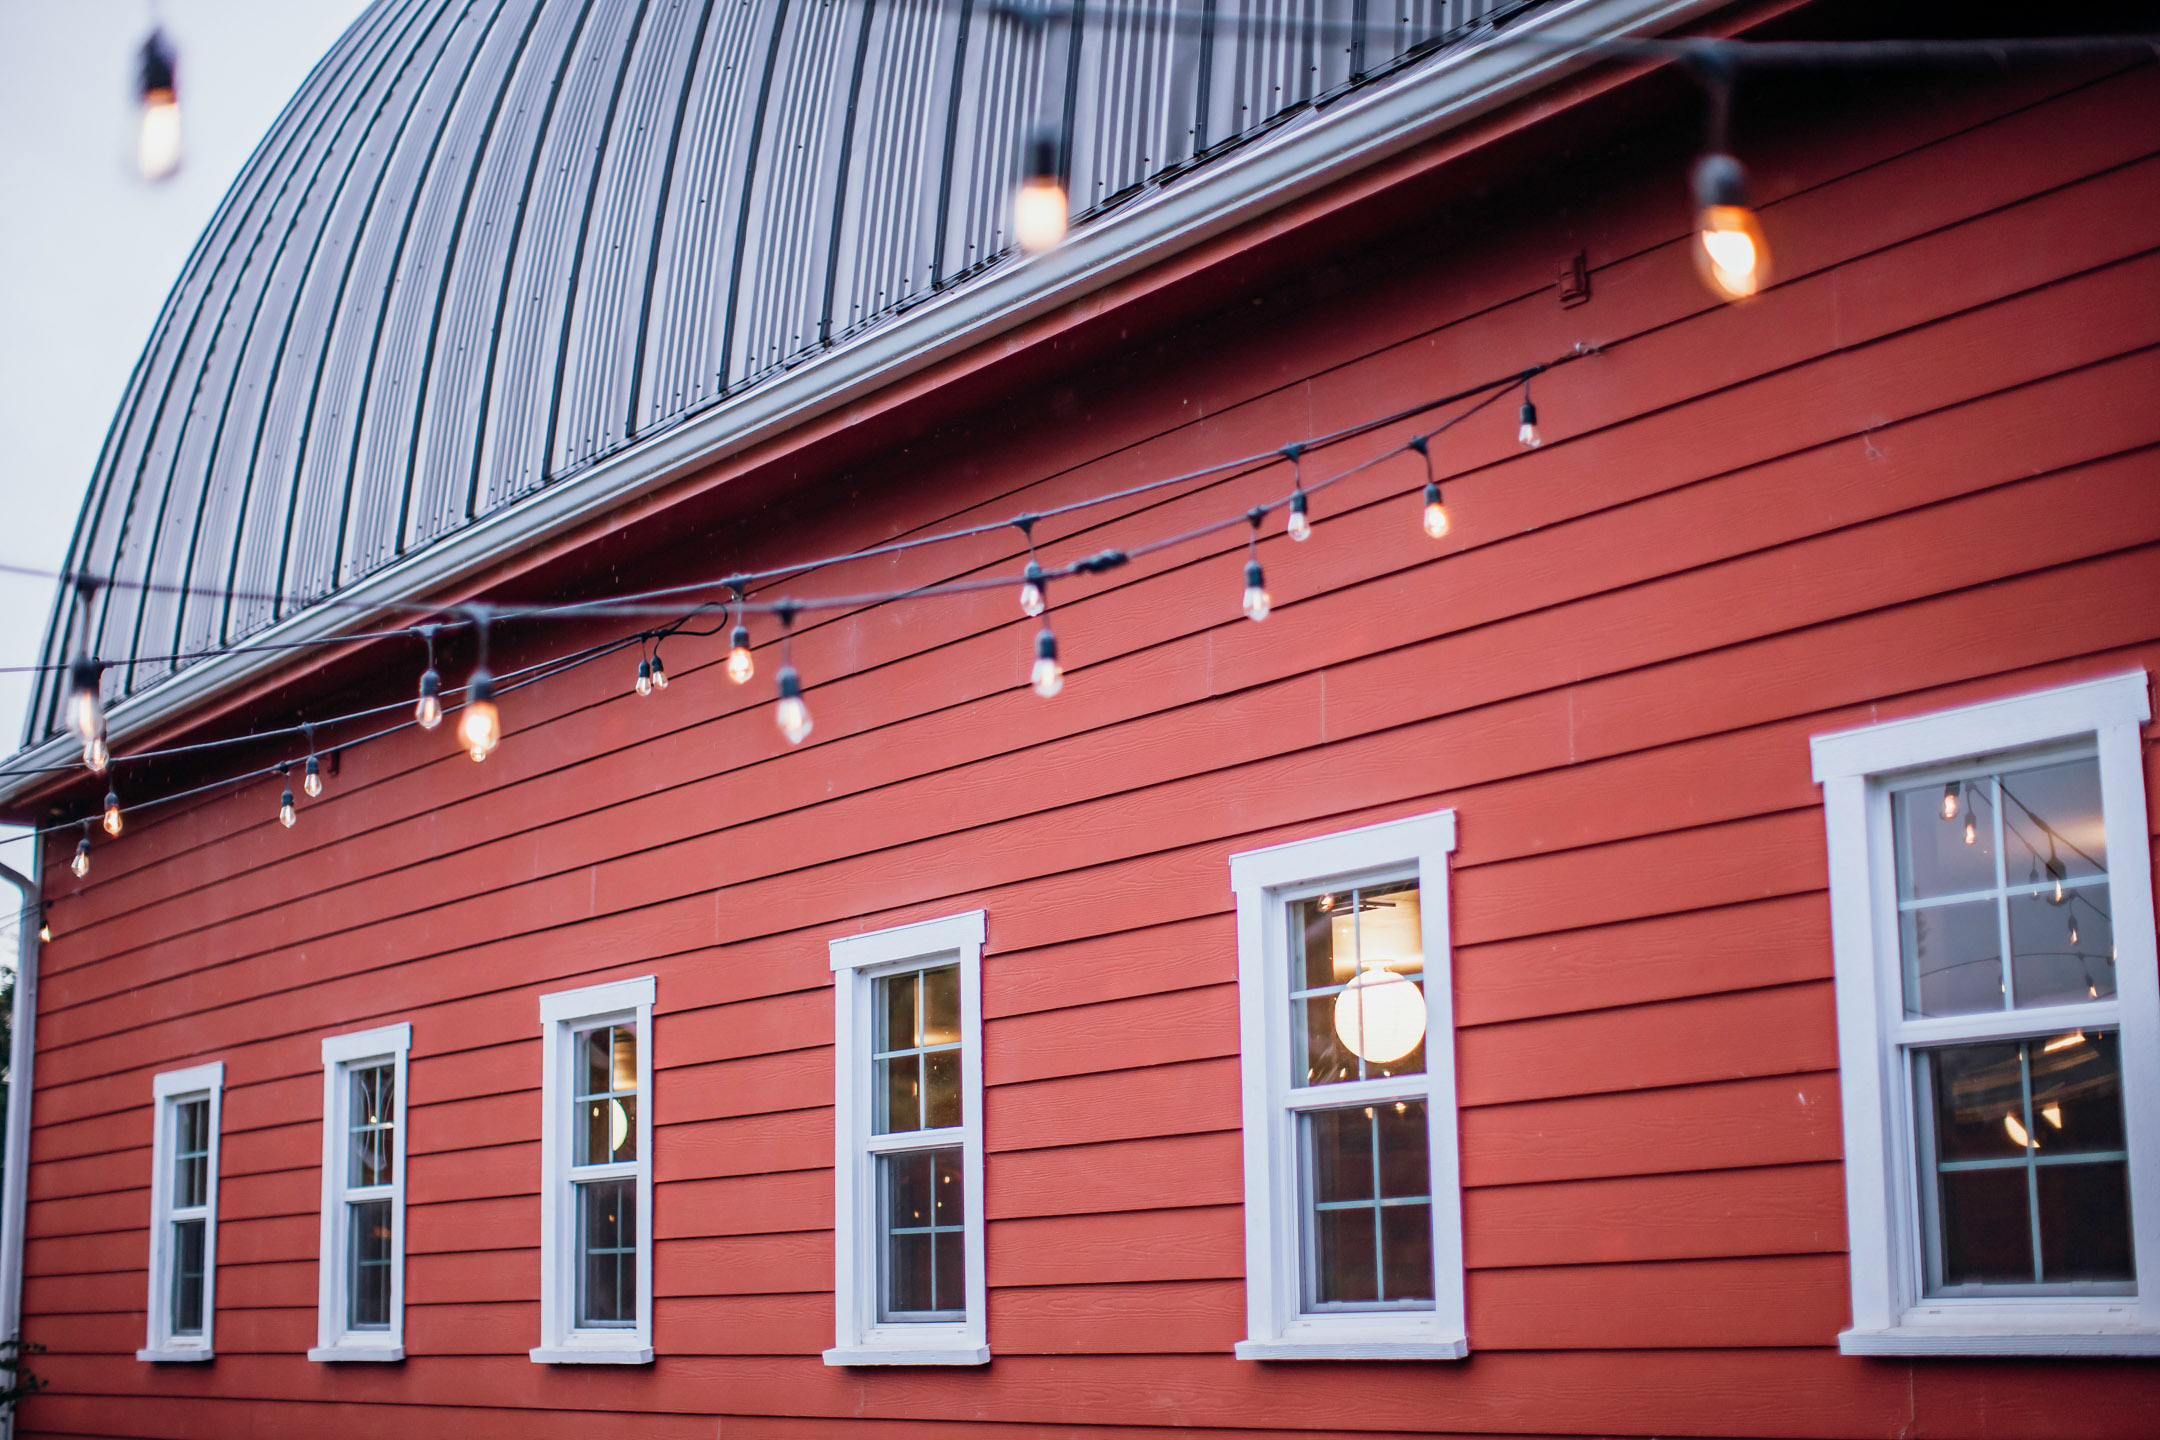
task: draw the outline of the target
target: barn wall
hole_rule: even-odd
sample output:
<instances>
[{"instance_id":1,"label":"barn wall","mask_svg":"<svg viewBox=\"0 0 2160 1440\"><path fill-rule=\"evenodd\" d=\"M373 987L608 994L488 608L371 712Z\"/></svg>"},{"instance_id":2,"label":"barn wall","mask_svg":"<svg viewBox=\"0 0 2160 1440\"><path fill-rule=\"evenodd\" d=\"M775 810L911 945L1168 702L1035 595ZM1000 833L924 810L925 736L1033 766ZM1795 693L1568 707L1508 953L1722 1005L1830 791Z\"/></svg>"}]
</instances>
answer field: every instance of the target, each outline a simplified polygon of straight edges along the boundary
<instances>
[{"instance_id":1,"label":"barn wall","mask_svg":"<svg viewBox=\"0 0 2160 1440\"><path fill-rule=\"evenodd\" d=\"M1005 590L806 620L794 644L819 729L789 753L769 720L771 650L755 685L729 686L716 640L669 643L670 691L638 700L620 658L511 695L503 749L476 768L440 732L359 746L293 832L276 826L274 783L135 825L63 893L41 980L24 1328L54 1389L25 1408L25 1434L380 1435L389 1403L416 1433L533 1437L591 1434L733 1436L1160 1436L1183 1424L1243 1437L1346 1433L2083 1436L2140 1434L2157 1372L2136 1362L1880 1362L1837 1355L1848 1304L1823 824L1805 745L1810 733L2160 663L2160 69L2024 77L1772 107L1749 137L1784 284L1744 310L1711 307L1679 250L1679 151L1577 157L1565 213L1509 194L1279 290L837 487L692 574L1013 514L1359 421L1593 340L1606 350L1537 382L1546 448L1518 453L1508 404L1456 429L1442 447L1455 533L1438 546L1420 534L1411 463L1381 464L1315 497L1316 540L1262 546L1278 611L1261 627L1237 618L1241 528L1052 593L1070 683L1048 704L1024 690L1032 631ZM1230 1358L1244 1325L1230 852L1449 805L1460 816L1453 905L1472 1358L1458 1364L1261 1366ZM979 906L989 913L984 985L991 1366L976 1371L831 1369L831 937ZM637 1370L538 1367L539 993L655 973L656 1364ZM321 1035L412 1022L406 1363L314 1366ZM212 1058L227 1063L215 1363L141 1365L152 1073ZM1280 466L1096 510L1037 531L1052 561L1187 528L1288 489ZM822 594L1014 568L1012 533L817 573L792 588ZM1591 303L1563 310L1549 287L1555 259L1581 247L1595 269ZM1317 478L1400 441L1407 427L1314 457Z\"/></svg>"}]
</instances>

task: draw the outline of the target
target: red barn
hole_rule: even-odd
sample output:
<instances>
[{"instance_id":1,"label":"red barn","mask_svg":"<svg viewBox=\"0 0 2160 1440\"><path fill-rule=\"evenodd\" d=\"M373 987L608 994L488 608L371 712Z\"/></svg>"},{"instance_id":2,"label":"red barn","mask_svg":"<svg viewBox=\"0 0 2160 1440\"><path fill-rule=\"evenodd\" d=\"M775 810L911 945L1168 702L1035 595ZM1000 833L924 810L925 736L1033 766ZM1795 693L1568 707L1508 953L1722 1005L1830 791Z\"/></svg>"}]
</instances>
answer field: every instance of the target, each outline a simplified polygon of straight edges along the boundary
<instances>
[{"instance_id":1,"label":"red barn","mask_svg":"<svg viewBox=\"0 0 2160 1440\"><path fill-rule=\"evenodd\" d=\"M1188 1426L1226 1436L2147 1436L2160 1384L2160 1071L2149 674L2160 660L2160 66L2135 48L1863 51L1853 41L1994 34L2019 13L1686 0L1012 9L958 0L379 0L309 79L242 176L173 292L114 423L55 605L46 676L0 801L40 827L44 940L18 986L0 1287L48 1387L16 1417L22 1435L1157 1437ZM1708 92L1735 158L1690 206ZM1045 220L1074 216L1062 246L1015 249L1020 177ZM1735 36L1755 49L1614 41Z\"/></svg>"}]
</instances>

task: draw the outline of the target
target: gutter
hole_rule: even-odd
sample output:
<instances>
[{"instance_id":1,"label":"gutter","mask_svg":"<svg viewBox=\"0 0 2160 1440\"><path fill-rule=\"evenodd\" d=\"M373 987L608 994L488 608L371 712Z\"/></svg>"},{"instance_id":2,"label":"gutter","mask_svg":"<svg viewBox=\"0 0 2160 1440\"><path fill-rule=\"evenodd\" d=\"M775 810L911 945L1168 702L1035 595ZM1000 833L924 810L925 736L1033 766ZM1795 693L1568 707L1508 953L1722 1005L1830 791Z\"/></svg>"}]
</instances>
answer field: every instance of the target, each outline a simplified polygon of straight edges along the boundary
<instances>
[{"instance_id":1,"label":"gutter","mask_svg":"<svg viewBox=\"0 0 2160 1440\"><path fill-rule=\"evenodd\" d=\"M633 500L828 415L1295 201L1548 87L1572 72L1609 59L1591 48L1616 34L1668 30L1730 5L1730 0L1576 0L1529 13L1501 34L1550 36L1541 44L1482 43L1442 52L1373 88L1292 121L1217 163L1200 165L1076 232L1058 251L1003 267L893 318L856 343L847 343L598 463L582 474L496 513L334 594L338 605L315 604L251 638L254 643L202 662L107 710L113 746L179 723L209 703L292 665L293 652L260 648L271 642L327 641L354 629L393 628L411 617L387 606L424 599L476 581L508 558L599 520ZM74 766L78 746L63 732L17 754L15 767L48 767L57 773L0 777L0 806L14 806Z\"/></svg>"}]
</instances>

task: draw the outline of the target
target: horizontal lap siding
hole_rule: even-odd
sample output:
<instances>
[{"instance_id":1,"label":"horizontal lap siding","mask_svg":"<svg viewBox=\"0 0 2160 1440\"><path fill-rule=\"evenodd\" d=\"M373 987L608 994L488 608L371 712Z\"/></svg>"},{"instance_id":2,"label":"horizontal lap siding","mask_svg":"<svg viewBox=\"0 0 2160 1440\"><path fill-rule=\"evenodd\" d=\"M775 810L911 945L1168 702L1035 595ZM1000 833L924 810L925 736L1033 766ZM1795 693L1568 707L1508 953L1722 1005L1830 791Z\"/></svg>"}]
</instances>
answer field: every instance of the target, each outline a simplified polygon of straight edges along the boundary
<instances>
[{"instance_id":1,"label":"horizontal lap siding","mask_svg":"<svg viewBox=\"0 0 2160 1440\"><path fill-rule=\"evenodd\" d=\"M1609 184L1589 237L1532 230L1418 259L1344 256L1358 283L1320 305L1284 294L1093 382L1080 425L980 429L739 558L751 565L1055 503L1347 423L1593 337L1609 351L1538 382L1548 447L1519 456L1501 416L1444 444L1455 535L1437 549L1415 531L1415 476L1398 460L1315 495L1316 541L1264 546L1279 609L1264 627L1233 618L1239 535L1179 548L1052 595L1072 682L1050 706L1022 691L1028 636L1005 592L805 619L795 647L820 724L815 744L786 754L769 721L770 649L752 687L724 684L715 641L671 640L669 693L639 702L605 664L516 693L503 750L483 768L409 735L354 750L293 832L268 823L260 789L133 826L58 916L42 983L25 1311L53 1389L26 1410L29 1434L570 1434L580 1411L625 1412L630 1434L993 1436L1342 1433L2095 1436L2136 1434L2153 1370L2119 1364L1911 1366L1836 1355L1847 1309L1840 1129L1821 818L1805 745L1812 732L2160 661L2160 196L2160 85L2150 68L2081 83L2026 79L1825 128L1762 162L1783 285L1744 311L1708 309L1670 238L1671 175ZM1255 1366L1228 1357L1244 1326L1237 1030L1227 853L1444 805L1461 819L1453 905L1471 1359L1457 1366ZM990 912L983 990L991 1367L968 1373L831 1370L831 936L977 905ZM537 1367L538 992L655 973L655 1368L605 1373ZM402 1367L313 1367L320 1035L411 1020L407 1361ZM201 1057L226 1060L216 1364L140 1365L151 1075ZM1180 529L1283 490L1280 470L1135 500L1037 529L1051 559ZM1013 566L1013 534L814 575L804 592L909 584ZM1555 306L1545 257L1584 244L1597 268L1589 307ZM1376 450L1365 440L1313 460L1320 476Z\"/></svg>"}]
</instances>

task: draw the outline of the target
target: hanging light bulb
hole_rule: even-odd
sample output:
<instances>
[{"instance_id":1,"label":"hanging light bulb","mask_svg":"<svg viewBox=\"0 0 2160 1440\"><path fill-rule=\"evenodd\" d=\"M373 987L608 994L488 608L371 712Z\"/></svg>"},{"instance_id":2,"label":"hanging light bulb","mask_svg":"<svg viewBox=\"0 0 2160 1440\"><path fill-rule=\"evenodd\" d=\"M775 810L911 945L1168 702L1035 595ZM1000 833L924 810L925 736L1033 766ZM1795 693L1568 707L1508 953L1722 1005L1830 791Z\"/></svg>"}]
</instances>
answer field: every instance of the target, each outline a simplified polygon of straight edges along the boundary
<instances>
[{"instance_id":1,"label":"hanging light bulb","mask_svg":"<svg viewBox=\"0 0 2160 1440\"><path fill-rule=\"evenodd\" d=\"M635 684L635 692L641 696L649 696L653 689L652 668L649 660L640 659Z\"/></svg>"},{"instance_id":2,"label":"hanging light bulb","mask_svg":"<svg viewBox=\"0 0 2160 1440\"><path fill-rule=\"evenodd\" d=\"M731 636L731 649L726 665L726 673L729 679L738 685L745 683L752 678L755 672L755 662L751 651L749 633L745 625L738 623L733 629Z\"/></svg>"},{"instance_id":3,"label":"hanging light bulb","mask_svg":"<svg viewBox=\"0 0 2160 1440\"><path fill-rule=\"evenodd\" d=\"M2067 897L2063 882L2067 871L2060 861L2056 849L2054 836L2050 834L2050 851L2046 866L2046 874L2052 882L2052 892L2048 898L2050 904L2058 906L2064 904Z\"/></svg>"},{"instance_id":4,"label":"hanging light bulb","mask_svg":"<svg viewBox=\"0 0 2160 1440\"><path fill-rule=\"evenodd\" d=\"M78 657L69 666L69 694L66 707L67 725L86 745L106 735L106 725L100 694L104 666L101 662L87 657Z\"/></svg>"},{"instance_id":5,"label":"hanging light bulb","mask_svg":"<svg viewBox=\"0 0 2160 1440\"><path fill-rule=\"evenodd\" d=\"M653 688L657 690L663 690L667 688L669 682L663 661L656 647L651 663L651 672Z\"/></svg>"},{"instance_id":6,"label":"hanging light bulb","mask_svg":"<svg viewBox=\"0 0 2160 1440\"><path fill-rule=\"evenodd\" d=\"M1035 693L1045 699L1053 698L1061 692L1064 682L1062 669L1059 664L1056 639L1051 629L1046 624L1036 636L1036 658L1032 669L1031 684Z\"/></svg>"},{"instance_id":7,"label":"hanging light bulb","mask_svg":"<svg viewBox=\"0 0 2160 1440\"><path fill-rule=\"evenodd\" d=\"M1416 436L1407 442L1409 448L1419 454L1428 474L1422 497L1422 523L1424 531L1432 539L1442 539L1450 530L1450 520L1442 501L1441 491L1429 452L1429 436Z\"/></svg>"},{"instance_id":8,"label":"hanging light bulb","mask_svg":"<svg viewBox=\"0 0 2160 1440\"><path fill-rule=\"evenodd\" d=\"M296 810L294 796L289 783L289 764L282 764L278 767L280 775L287 778L280 797L279 816L280 823L286 828L291 829L296 823Z\"/></svg>"},{"instance_id":9,"label":"hanging light bulb","mask_svg":"<svg viewBox=\"0 0 2160 1440\"><path fill-rule=\"evenodd\" d=\"M2075 948L2080 942L2080 933L2076 914L2073 906L2068 918L2068 940L2071 947Z\"/></svg>"},{"instance_id":10,"label":"hanging light bulb","mask_svg":"<svg viewBox=\"0 0 2160 1440\"><path fill-rule=\"evenodd\" d=\"M323 784L320 774L318 757L312 754L306 759L303 782L303 790L309 798L317 798L322 794Z\"/></svg>"},{"instance_id":11,"label":"hanging light bulb","mask_svg":"<svg viewBox=\"0 0 2160 1440\"><path fill-rule=\"evenodd\" d=\"M1956 781L1945 785L1941 805L1941 817L1946 821L1954 819L1958 813L1960 802L1960 788Z\"/></svg>"},{"instance_id":12,"label":"hanging light bulb","mask_svg":"<svg viewBox=\"0 0 2160 1440\"><path fill-rule=\"evenodd\" d=\"M93 773L104 774L110 763L110 750L106 739L102 735L90 740L85 747L84 756L85 764Z\"/></svg>"},{"instance_id":13,"label":"hanging light bulb","mask_svg":"<svg viewBox=\"0 0 2160 1440\"><path fill-rule=\"evenodd\" d=\"M475 762L484 762L500 743L501 735L500 712L494 700L495 687L491 673L484 667L474 671L468 682L465 702L461 708L458 726L459 740Z\"/></svg>"},{"instance_id":14,"label":"hanging light bulb","mask_svg":"<svg viewBox=\"0 0 2160 1440\"><path fill-rule=\"evenodd\" d=\"M1242 609L1246 616L1255 622L1264 621L1268 616L1272 607L1271 597L1265 587L1263 570L1260 563L1256 559L1247 561L1245 568L1245 585L1242 598Z\"/></svg>"},{"instance_id":15,"label":"hanging light bulb","mask_svg":"<svg viewBox=\"0 0 2160 1440\"><path fill-rule=\"evenodd\" d=\"M415 719L422 729L431 731L440 725L443 713L440 697L441 679L435 666L434 643L436 625L419 626L418 632L426 645L427 664L419 683L418 699L415 708Z\"/></svg>"},{"instance_id":16,"label":"hanging light bulb","mask_svg":"<svg viewBox=\"0 0 2160 1440\"><path fill-rule=\"evenodd\" d=\"M1044 612L1046 602L1043 584L1045 573L1038 563L1031 559L1024 570L1024 582L1019 593L1019 602L1024 614L1030 618L1037 618Z\"/></svg>"},{"instance_id":17,"label":"hanging light bulb","mask_svg":"<svg viewBox=\"0 0 2160 1440\"><path fill-rule=\"evenodd\" d=\"M1381 965L1362 969L1337 995L1332 1015L1337 1036L1346 1047L1369 1063L1390 1064L1412 1053L1424 1039L1428 1015L1422 993L1415 983Z\"/></svg>"},{"instance_id":18,"label":"hanging light bulb","mask_svg":"<svg viewBox=\"0 0 2160 1440\"><path fill-rule=\"evenodd\" d=\"M102 824L107 834L116 838L122 833L123 821L119 799L115 790L109 788L105 797Z\"/></svg>"},{"instance_id":19,"label":"hanging light bulb","mask_svg":"<svg viewBox=\"0 0 2160 1440\"><path fill-rule=\"evenodd\" d=\"M1542 446L1542 438L1538 427L1536 407L1529 398L1526 386L1524 401L1519 410L1518 443L1529 450Z\"/></svg>"},{"instance_id":20,"label":"hanging light bulb","mask_svg":"<svg viewBox=\"0 0 2160 1440\"><path fill-rule=\"evenodd\" d=\"M777 724L791 745L800 745L812 731L813 721L802 696L799 675L792 663L785 663L777 675L778 699L775 714Z\"/></svg>"},{"instance_id":21,"label":"hanging light bulb","mask_svg":"<svg viewBox=\"0 0 2160 1440\"><path fill-rule=\"evenodd\" d=\"M43 943L51 943L53 934L48 918L43 918L41 913L41 922L38 932L38 938Z\"/></svg>"},{"instance_id":22,"label":"hanging light bulb","mask_svg":"<svg viewBox=\"0 0 2160 1440\"><path fill-rule=\"evenodd\" d=\"M1311 538L1312 530L1308 515L1306 494L1301 489L1293 493L1290 500L1287 527L1289 538L1297 542L1302 542Z\"/></svg>"},{"instance_id":23,"label":"hanging light bulb","mask_svg":"<svg viewBox=\"0 0 2160 1440\"><path fill-rule=\"evenodd\" d=\"M1978 835L1975 817L1968 811L1963 833L1964 843L1969 846L1976 844Z\"/></svg>"},{"instance_id":24,"label":"hanging light bulb","mask_svg":"<svg viewBox=\"0 0 2160 1440\"><path fill-rule=\"evenodd\" d=\"M1706 154L1699 159L1692 174L1696 219L1693 250L1698 273L1714 294L1730 303L1753 297L1769 280L1769 253L1757 217L1749 205L1746 170L1731 154Z\"/></svg>"},{"instance_id":25,"label":"hanging light bulb","mask_svg":"<svg viewBox=\"0 0 2160 1440\"><path fill-rule=\"evenodd\" d=\"M1044 125L1032 131L1027 145L1028 168L1014 201L1014 238L1022 250L1033 255L1047 251L1062 243L1069 224L1069 202L1059 163L1060 141L1056 128Z\"/></svg>"},{"instance_id":26,"label":"hanging light bulb","mask_svg":"<svg viewBox=\"0 0 2160 1440\"><path fill-rule=\"evenodd\" d=\"M178 168L181 156L181 128L176 82L176 55L161 30L152 30L139 51L139 107L137 162L142 179L154 182L169 178Z\"/></svg>"},{"instance_id":27,"label":"hanging light bulb","mask_svg":"<svg viewBox=\"0 0 2160 1440\"><path fill-rule=\"evenodd\" d=\"M87 832L79 842L70 868L78 878L86 877L90 868L90 843Z\"/></svg>"}]
</instances>

